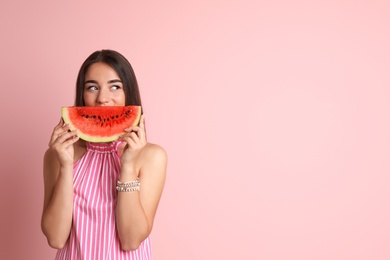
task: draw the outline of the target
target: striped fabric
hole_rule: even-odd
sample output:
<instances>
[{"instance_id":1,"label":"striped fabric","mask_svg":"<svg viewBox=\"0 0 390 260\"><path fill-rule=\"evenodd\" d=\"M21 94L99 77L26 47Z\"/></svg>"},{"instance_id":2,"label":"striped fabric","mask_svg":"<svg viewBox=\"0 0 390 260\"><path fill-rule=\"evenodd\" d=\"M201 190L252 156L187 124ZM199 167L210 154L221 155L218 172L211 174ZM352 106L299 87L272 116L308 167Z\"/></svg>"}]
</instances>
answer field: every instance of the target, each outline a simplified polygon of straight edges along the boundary
<instances>
[{"instance_id":1,"label":"striped fabric","mask_svg":"<svg viewBox=\"0 0 390 260\"><path fill-rule=\"evenodd\" d=\"M74 196L73 223L70 236L64 248L57 251L56 260L147 260L151 259L151 250L149 238L142 242L140 246L137 250L127 252L120 249L120 242L116 231L115 220L115 209L117 193L115 189L120 167L120 159L117 150L120 142L104 143L87 143L87 151L83 157L74 164Z\"/></svg>"}]
</instances>

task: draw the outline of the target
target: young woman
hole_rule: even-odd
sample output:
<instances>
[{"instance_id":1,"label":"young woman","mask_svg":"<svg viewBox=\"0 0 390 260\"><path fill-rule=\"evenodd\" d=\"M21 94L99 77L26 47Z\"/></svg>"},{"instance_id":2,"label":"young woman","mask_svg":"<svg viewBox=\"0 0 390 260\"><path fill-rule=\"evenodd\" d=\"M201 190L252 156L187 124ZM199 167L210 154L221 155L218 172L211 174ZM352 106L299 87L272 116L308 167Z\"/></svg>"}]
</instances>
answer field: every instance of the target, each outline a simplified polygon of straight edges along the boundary
<instances>
[{"instance_id":1,"label":"young woman","mask_svg":"<svg viewBox=\"0 0 390 260\"><path fill-rule=\"evenodd\" d=\"M151 259L150 236L154 219L165 181L167 158L165 151L160 146L146 142L145 119L142 114L139 125L126 129L118 141L107 143L90 143L77 138L77 130L69 132L69 126L60 121L54 128L49 143L49 147L44 156L44 183L45 191L41 228L51 247L59 249L55 259L89 259L93 260L104 259ZM76 106L112 106L141 105L141 101L137 81L130 63L120 53L110 50L103 50L92 53L82 65L78 75L76 86ZM135 187L131 189L121 189L121 183L127 182Z\"/></svg>"}]
</instances>

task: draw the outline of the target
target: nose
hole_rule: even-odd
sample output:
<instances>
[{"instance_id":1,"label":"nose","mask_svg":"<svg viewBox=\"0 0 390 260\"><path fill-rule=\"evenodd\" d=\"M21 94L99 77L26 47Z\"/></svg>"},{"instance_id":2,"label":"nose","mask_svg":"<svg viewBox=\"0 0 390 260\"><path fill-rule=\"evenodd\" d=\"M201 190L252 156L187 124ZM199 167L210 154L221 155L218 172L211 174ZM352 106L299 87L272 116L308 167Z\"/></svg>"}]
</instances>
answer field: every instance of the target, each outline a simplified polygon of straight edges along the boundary
<instances>
[{"instance_id":1,"label":"nose","mask_svg":"<svg viewBox=\"0 0 390 260\"><path fill-rule=\"evenodd\" d=\"M109 101L108 92L103 89L101 89L98 94L97 99L98 100L96 100L99 105L104 105L108 103Z\"/></svg>"}]
</instances>

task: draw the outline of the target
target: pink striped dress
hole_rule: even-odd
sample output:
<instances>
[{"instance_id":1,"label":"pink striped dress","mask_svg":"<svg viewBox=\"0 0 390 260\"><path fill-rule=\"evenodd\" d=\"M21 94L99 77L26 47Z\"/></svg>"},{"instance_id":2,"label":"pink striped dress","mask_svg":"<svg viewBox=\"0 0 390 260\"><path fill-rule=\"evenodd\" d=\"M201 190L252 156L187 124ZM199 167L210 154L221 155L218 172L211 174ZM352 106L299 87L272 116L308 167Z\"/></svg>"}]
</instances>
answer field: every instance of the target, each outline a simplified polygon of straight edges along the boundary
<instances>
[{"instance_id":1,"label":"pink striped dress","mask_svg":"<svg viewBox=\"0 0 390 260\"><path fill-rule=\"evenodd\" d=\"M116 187L116 181L119 177L120 167L120 156L118 152L119 141L109 143L87 143L87 150L83 157L74 164L74 196L73 223L69 239L63 249L58 250L55 260L147 260L151 259L151 254L150 239L148 238L143 241L138 249L134 251L123 251L120 246L120 243L116 229L115 218L115 210L117 194Z\"/></svg>"}]
</instances>

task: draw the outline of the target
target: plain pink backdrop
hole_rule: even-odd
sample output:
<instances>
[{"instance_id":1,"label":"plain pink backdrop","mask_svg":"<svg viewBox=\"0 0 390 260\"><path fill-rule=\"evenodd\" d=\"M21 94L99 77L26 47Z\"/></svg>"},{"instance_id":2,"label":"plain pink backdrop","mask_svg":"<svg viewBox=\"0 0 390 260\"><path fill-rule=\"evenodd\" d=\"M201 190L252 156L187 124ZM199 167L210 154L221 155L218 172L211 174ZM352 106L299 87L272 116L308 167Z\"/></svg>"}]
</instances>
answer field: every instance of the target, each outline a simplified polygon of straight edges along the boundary
<instances>
[{"instance_id":1,"label":"plain pink backdrop","mask_svg":"<svg viewBox=\"0 0 390 260\"><path fill-rule=\"evenodd\" d=\"M389 80L390 58L390 1L248 1L57 1L40 0L36 1L0 1L1 46L0 51L1 95L2 107L0 174L0 259L53 259L55 251L48 246L39 228L43 197L42 160L52 129L59 119L61 105L73 105L75 77L82 61L95 50L107 48L118 50L130 60L137 74L143 98L149 140L163 146L169 154L168 177L152 234L153 255L156 260L251 259L282 260L390 260L390 173L389 157L390 151L390 95Z\"/></svg>"}]
</instances>

